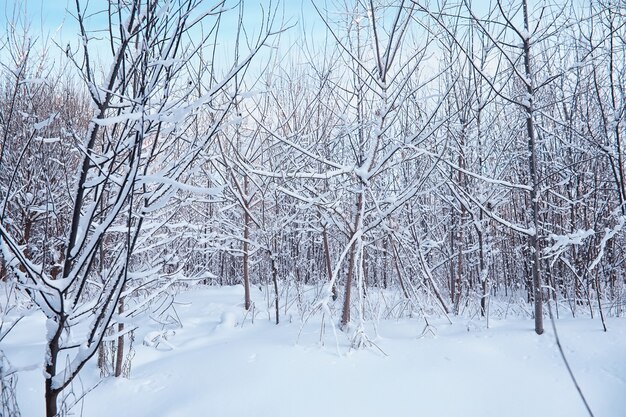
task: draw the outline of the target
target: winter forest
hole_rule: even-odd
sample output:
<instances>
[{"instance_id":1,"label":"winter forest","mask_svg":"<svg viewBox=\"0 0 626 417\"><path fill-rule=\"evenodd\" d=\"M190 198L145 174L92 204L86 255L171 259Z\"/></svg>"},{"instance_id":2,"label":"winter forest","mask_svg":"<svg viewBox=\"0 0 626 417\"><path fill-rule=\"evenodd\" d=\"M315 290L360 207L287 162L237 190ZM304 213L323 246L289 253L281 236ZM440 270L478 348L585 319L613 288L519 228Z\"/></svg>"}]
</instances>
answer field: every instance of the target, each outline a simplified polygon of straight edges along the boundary
<instances>
[{"instance_id":1,"label":"winter forest","mask_svg":"<svg viewBox=\"0 0 626 417\"><path fill-rule=\"evenodd\" d=\"M626 3L620 0L288 0L63 0L58 20L38 2L8 0L0 9L5 23L0 29L0 416L381 416L622 416L626 414L626 60ZM49 31L40 23L48 12Z\"/></svg>"}]
</instances>

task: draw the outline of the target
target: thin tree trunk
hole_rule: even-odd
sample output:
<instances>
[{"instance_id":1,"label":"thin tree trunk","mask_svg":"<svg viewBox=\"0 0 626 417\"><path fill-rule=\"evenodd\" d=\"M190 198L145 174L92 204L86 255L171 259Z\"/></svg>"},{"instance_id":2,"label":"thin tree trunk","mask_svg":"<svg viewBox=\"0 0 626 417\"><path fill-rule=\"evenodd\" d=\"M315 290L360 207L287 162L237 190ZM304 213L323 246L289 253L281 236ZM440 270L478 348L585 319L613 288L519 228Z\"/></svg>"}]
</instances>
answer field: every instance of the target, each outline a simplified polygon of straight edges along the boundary
<instances>
[{"instance_id":1,"label":"thin tree trunk","mask_svg":"<svg viewBox=\"0 0 626 417\"><path fill-rule=\"evenodd\" d=\"M345 329L350 320L351 290L355 268L357 243L355 240L351 245L348 269L348 273L346 278L343 307L342 312L341 327ZM364 191L362 191L357 195L356 209L356 213L354 225L354 232L355 234L360 232L362 211L363 207L363 195Z\"/></svg>"},{"instance_id":2,"label":"thin tree trunk","mask_svg":"<svg viewBox=\"0 0 626 417\"><path fill-rule=\"evenodd\" d=\"M114 374L116 378L122 376L124 357L124 335L122 334L124 330L124 322L119 322L117 328L119 335L117 340L116 355L115 370ZM119 301L118 312L121 316L124 311L124 299L122 296ZM122 287L122 291L124 290Z\"/></svg>"},{"instance_id":3,"label":"thin tree trunk","mask_svg":"<svg viewBox=\"0 0 626 417\"><path fill-rule=\"evenodd\" d=\"M346 278L343 307L342 311L341 328L345 329L350 320L351 289L352 285L355 264L356 250L356 244L353 242L350 252L348 271Z\"/></svg>"},{"instance_id":4,"label":"thin tree trunk","mask_svg":"<svg viewBox=\"0 0 626 417\"><path fill-rule=\"evenodd\" d=\"M274 252L270 252L270 257L272 274L272 278L275 295L274 299L275 303L275 318L276 318L275 322L278 326L279 322L279 303L278 280L278 271L274 254Z\"/></svg>"},{"instance_id":5,"label":"thin tree trunk","mask_svg":"<svg viewBox=\"0 0 626 417\"><path fill-rule=\"evenodd\" d=\"M403 275L400 268L400 263L401 261L396 247L394 242L390 237L389 241L392 248L392 252L394 256L394 264L398 277L400 286L404 296L406 299L410 299L408 293L404 283Z\"/></svg>"},{"instance_id":6,"label":"thin tree trunk","mask_svg":"<svg viewBox=\"0 0 626 417\"><path fill-rule=\"evenodd\" d=\"M46 391L45 395L46 409L46 417L57 417L58 413L57 412L58 408L57 403L59 392L49 388L49 382L51 385L51 380L46 380Z\"/></svg>"},{"instance_id":7,"label":"thin tree trunk","mask_svg":"<svg viewBox=\"0 0 626 417\"><path fill-rule=\"evenodd\" d=\"M332 279L332 264L329 245L328 236L326 225L324 225L322 234L323 236L323 243L325 259L326 269L328 279L329 283ZM331 288L332 293L332 297L333 301L337 299L338 295L336 285L333 281L332 290Z\"/></svg>"},{"instance_id":8,"label":"thin tree trunk","mask_svg":"<svg viewBox=\"0 0 626 417\"><path fill-rule=\"evenodd\" d=\"M596 293L599 311L600 316L604 332L608 331L607 330L603 311L601 301L601 285L597 270L596 269L595 275L595 279Z\"/></svg>"},{"instance_id":9,"label":"thin tree trunk","mask_svg":"<svg viewBox=\"0 0 626 417\"><path fill-rule=\"evenodd\" d=\"M540 265L539 222L539 178L537 164L537 155L534 120L533 114L534 112L533 100L534 96L534 89L532 84L530 31L527 0L522 0L525 35L523 42L526 91L528 103L524 106L526 113L526 124L528 140L529 162L529 172L531 181L530 202L530 216L534 232L529 238L529 244L531 252L532 279L533 285L535 324L535 332L540 335L544 332L543 321L543 310L542 283Z\"/></svg>"},{"instance_id":10,"label":"thin tree trunk","mask_svg":"<svg viewBox=\"0 0 626 417\"><path fill-rule=\"evenodd\" d=\"M455 277L454 282L456 297L454 305L454 310L455 314L459 315L462 286L463 262L463 246L462 248L463 234L462 227L460 223L457 232L458 251L457 260L457 265ZM462 222L464 209L462 207L462 213L460 218Z\"/></svg>"},{"instance_id":11,"label":"thin tree trunk","mask_svg":"<svg viewBox=\"0 0 626 417\"><path fill-rule=\"evenodd\" d=\"M57 373L57 362L60 349L59 343L63 327L63 323L58 323L56 330L48 342L47 350L48 349L45 367L45 381L44 385L45 389L45 397L46 417L57 417L58 411L58 397L60 392L61 391L52 387L53 378Z\"/></svg>"},{"instance_id":12,"label":"thin tree trunk","mask_svg":"<svg viewBox=\"0 0 626 417\"><path fill-rule=\"evenodd\" d=\"M487 306L489 294L489 284L487 271L485 269L484 237L482 231L479 230L478 233L479 253L479 268L480 270L479 275L481 283L482 290L482 294L480 304L481 317L487 317Z\"/></svg>"},{"instance_id":13,"label":"thin tree trunk","mask_svg":"<svg viewBox=\"0 0 626 417\"><path fill-rule=\"evenodd\" d=\"M248 210L248 206L247 195L244 197L246 206L244 208L244 224L243 245L242 249L243 253L243 274L244 296L244 306L245 310L249 310L251 306L251 302L249 278L249 249L250 227L251 221ZM244 178L244 193L248 193L248 179L246 175Z\"/></svg>"}]
</instances>

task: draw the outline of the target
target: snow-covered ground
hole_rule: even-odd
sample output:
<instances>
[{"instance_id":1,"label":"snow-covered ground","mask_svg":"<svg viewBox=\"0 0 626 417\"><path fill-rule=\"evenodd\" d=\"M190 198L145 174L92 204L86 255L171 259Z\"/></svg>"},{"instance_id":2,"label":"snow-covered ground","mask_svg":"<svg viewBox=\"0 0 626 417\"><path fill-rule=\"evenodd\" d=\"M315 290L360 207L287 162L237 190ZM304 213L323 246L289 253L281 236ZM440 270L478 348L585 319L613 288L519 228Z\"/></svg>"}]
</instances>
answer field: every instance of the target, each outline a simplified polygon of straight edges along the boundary
<instances>
[{"instance_id":1,"label":"snow-covered ground","mask_svg":"<svg viewBox=\"0 0 626 417\"><path fill-rule=\"evenodd\" d=\"M300 318L287 315L279 326L273 324L266 313L257 313L254 323L242 314L243 291L240 287L195 289L178 295L175 308L183 326L170 333L167 340L157 343L159 324L150 322L137 331L130 379L108 378L95 387L72 412L90 417L131 416L135 417L244 416L301 417L312 416L481 416L562 416L573 417L588 415L559 355L549 321L544 335L536 336L530 319L492 320L487 330L484 322L453 317L454 325L443 319L433 320L433 332L423 333L424 319L381 320L367 325L366 333L373 344L368 348L356 350L350 348L350 340L338 330L336 339L327 319L323 334L321 315L313 315L303 326ZM596 417L621 417L626 416L626 319L608 320L609 331L605 333L598 319L558 319L558 331L574 372ZM44 320L38 313L32 313L22 321L2 343L2 348L14 367L36 367L19 373L18 402L24 417L43 417L43 389L41 364L43 357ZM99 380L99 373L93 360L75 384L75 393L87 389ZM262 295L258 293L257 306L264 303Z\"/></svg>"}]
</instances>

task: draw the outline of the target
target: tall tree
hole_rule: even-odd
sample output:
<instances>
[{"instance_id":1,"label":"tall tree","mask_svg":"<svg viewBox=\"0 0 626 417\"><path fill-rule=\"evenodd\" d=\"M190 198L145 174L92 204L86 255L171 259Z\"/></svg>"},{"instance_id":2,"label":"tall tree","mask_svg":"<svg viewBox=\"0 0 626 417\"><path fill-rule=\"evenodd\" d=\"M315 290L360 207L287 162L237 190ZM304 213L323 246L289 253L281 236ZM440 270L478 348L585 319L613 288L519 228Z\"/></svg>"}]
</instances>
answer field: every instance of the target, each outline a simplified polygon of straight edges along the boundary
<instances>
[{"instance_id":1,"label":"tall tree","mask_svg":"<svg viewBox=\"0 0 626 417\"><path fill-rule=\"evenodd\" d=\"M3 214L0 233L3 256L23 287L47 317L47 350L44 368L46 415L52 417L58 415L62 401L59 396L96 352L115 313L121 309L120 299L133 292L132 279L143 276L133 254L144 241L142 231L155 228L146 221L148 214L165 205L178 190L186 188L182 181L199 154L205 148L233 108L233 100L227 89L237 73L246 68L271 34L271 28L267 27L250 47L248 53L225 68L218 68L215 62L204 62L202 77L194 82L200 84L224 71L224 76L215 81L195 100L187 100L191 87L186 78L187 66L198 63L199 51L210 47L209 40L218 29L220 17L225 13L223 1L205 9L198 0L184 0L163 3L141 0L109 2L108 45L103 46L110 50L110 70L102 79L97 75L94 51L98 46L85 17L91 13L80 0L75 0L76 14L82 42L78 50L69 49L68 54L81 75L94 111L86 130L81 130L69 120L66 129L71 132L72 140L64 142L65 151L79 151L82 159L72 180L72 207L59 237L64 243L58 276L32 255L37 252L24 247L17 236L6 225L12 221ZM188 137L186 131L195 114L212 110L214 121L201 137ZM81 323L90 329L75 340L66 336ZM15 184L10 183L4 197L5 206ZM106 244L107 257L98 259L98 253ZM200 30L200 23L208 24L208 33ZM96 269L97 261L106 262Z\"/></svg>"}]
</instances>

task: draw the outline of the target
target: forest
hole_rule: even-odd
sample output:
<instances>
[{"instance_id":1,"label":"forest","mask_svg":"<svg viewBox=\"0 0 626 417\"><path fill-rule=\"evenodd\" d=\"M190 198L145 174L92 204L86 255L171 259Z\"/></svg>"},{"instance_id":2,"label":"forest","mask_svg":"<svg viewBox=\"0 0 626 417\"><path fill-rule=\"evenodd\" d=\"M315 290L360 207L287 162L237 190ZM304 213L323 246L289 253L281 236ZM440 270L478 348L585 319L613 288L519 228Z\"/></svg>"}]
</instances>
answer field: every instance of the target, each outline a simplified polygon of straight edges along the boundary
<instances>
[{"instance_id":1,"label":"forest","mask_svg":"<svg viewBox=\"0 0 626 417\"><path fill-rule=\"evenodd\" d=\"M68 38L45 32L28 15L25 1L6 2L0 52L0 416L16 417L30 400L39 416L82 415L78 405L112 385L86 388L116 377L134 378L130 368L141 349L167 352L185 328L178 296L193 298L195 307L231 303L213 310L218 324L271 340L272 327L293 329L282 335L282 347L297 343L331 352L388 356L378 332L394 323L413 323L417 337L445 342L445 324L487 334L513 317L528 343L541 343L557 352L550 362L568 370L562 381L581 415L594 415L585 392L610 416L622 415L625 400L602 397L607 381L585 390L575 377L557 333L559 324L572 339L580 331L593 349L602 351L601 335L615 329L614 353L626 342L626 143L626 3L619 0L374 0L289 2L209 0L71 0L62 16ZM40 346L29 359L39 371L12 363L27 333ZM617 387L626 388L626 364L615 357ZM229 412L227 407L219 415L271 415L267 410ZM210 403L206 410L144 415L212 415ZM22 380L36 380L36 397L19 388ZM492 415L479 408L474 412L441 412L437 415ZM221 361L217 349L207 361Z\"/></svg>"}]
</instances>

